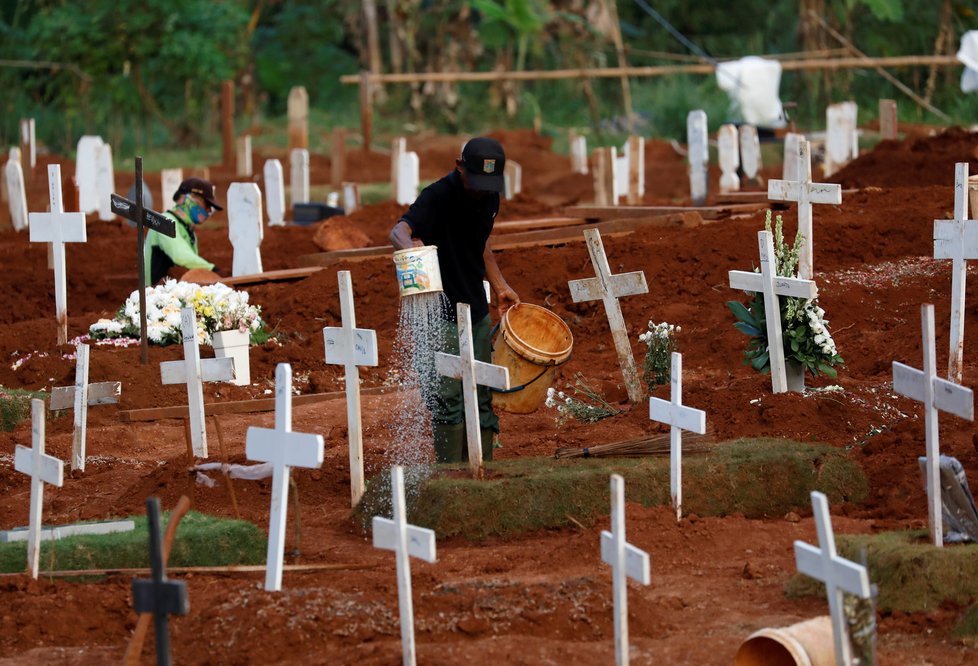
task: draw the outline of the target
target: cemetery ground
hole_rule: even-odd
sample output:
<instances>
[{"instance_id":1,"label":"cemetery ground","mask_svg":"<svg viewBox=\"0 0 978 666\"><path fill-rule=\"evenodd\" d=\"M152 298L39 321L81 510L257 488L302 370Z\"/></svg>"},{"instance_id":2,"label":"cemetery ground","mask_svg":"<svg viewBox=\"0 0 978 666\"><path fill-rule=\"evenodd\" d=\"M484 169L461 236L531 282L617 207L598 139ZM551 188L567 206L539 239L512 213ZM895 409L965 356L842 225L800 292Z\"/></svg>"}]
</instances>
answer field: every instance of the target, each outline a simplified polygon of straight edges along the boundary
<instances>
[{"instance_id":1,"label":"cemetery ground","mask_svg":"<svg viewBox=\"0 0 978 666\"><path fill-rule=\"evenodd\" d=\"M920 405L892 393L892 360L921 367L920 303L934 303L938 325L938 368L946 367L951 261L933 261L933 220L952 217L954 162L977 164L975 135L956 130L881 144L831 178L848 190L841 206L819 206L815 213L815 280L845 366L836 379L808 377L809 392L772 395L769 378L742 364L745 339L724 302L745 296L727 287L727 272L753 268L764 209L705 221L694 215L603 236L612 272L645 271L650 293L620 300L633 348L642 362L637 338L650 320L681 325L685 404L707 411L707 441L722 447L739 438L779 438L827 445L861 467L867 483L840 484L830 506L837 536L926 529L927 508L916 457L925 453ZM281 594L264 592L261 573L173 573L188 583L190 614L170 622L176 663L398 663L401 650L392 554L374 549L351 515L345 404L338 399L294 406L293 428L325 438L325 462L320 470L295 469L286 540L287 564L349 564L344 570L286 571ZM598 547L608 508L562 516L560 527L473 539L438 534L438 563L412 562L418 656L421 663L604 664L614 659L611 576ZM687 513L678 525L668 505L646 507L628 497L627 541L651 554L652 585L629 587L632 663L730 664L739 644L755 629L788 625L826 612L824 596L787 597L784 589L795 573L793 540L816 541L806 492L794 508L774 504L775 485L757 488L763 476L729 478L686 472L684 490L689 505L719 485L772 496L768 512ZM122 381L121 401L88 411L88 466L45 494L44 524L141 515L147 495L156 494L168 510L186 493L199 513L235 518L229 486L218 473L211 488L189 474L182 419L122 420L132 410L185 405L185 387L160 385L159 362L182 358L181 345L150 348L150 365L140 366L138 347L92 346L90 381ZM271 397L276 363L292 363L294 387L303 394L343 391L342 367L324 365L322 327L340 324L337 270L352 271L358 325L378 331L381 366L362 369L365 461L368 479L385 473L402 443L393 440L395 377L390 377L399 299L389 255L334 262L303 281L246 286L276 338L251 351L251 387L205 383L206 404ZM557 447L586 447L667 432L649 421L645 402L629 407L601 302L573 304L566 281L594 275L583 241L500 250L496 260L523 301L547 306L569 323L575 350L555 382L564 390L578 373L624 413L592 425L572 421L558 428L551 408L528 415L501 414L501 438L486 484L518 465L628 469L632 461L551 460ZM135 624L128 574L75 580L0 576L0 663L101 663L120 660ZM7 227L0 234L5 289L0 292L0 385L11 389L48 390L74 382L73 347L56 345L53 291L44 248ZM89 220L87 243L67 246L69 338L83 334L92 322L113 315L135 286L135 232L124 223ZM881 664L967 664L978 656L975 639L955 633L973 598L944 599L921 611L881 610L879 632ZM500 134L509 156L523 164L523 194L502 206L500 221L563 215L562 207L592 199L591 175L572 175L566 156L552 154L546 140L525 131ZM265 270L294 268L303 254L386 244L386 234L402 208L387 201L317 227L268 228L261 250ZM32 439L29 419L0 434L0 525L25 525L30 481L13 470L13 448ZM646 142L646 204L689 204L684 159L663 142ZM942 452L958 457L978 487L978 437L972 424L944 414L940 424ZM273 412L222 415L219 423L231 462L243 463L247 427L272 427ZM271 481L232 481L239 517L266 529ZM421 155L422 178L434 179L451 168L460 138L432 137L407 143ZM964 384L973 387L978 373L978 278L971 276L965 313ZM390 176L386 155L349 151L347 179L379 183ZM219 217L199 232L202 254L226 269L232 264L227 232ZM51 415L47 425L47 453L70 460L72 417ZM29 209L44 210L46 179L35 176ZM313 185L328 180L328 157L312 156ZM511 502L550 502L525 484ZM117 164L116 188L124 194L132 180L127 165ZM207 418L212 459L220 459L215 421ZM234 175L212 168L211 176L223 193ZM684 458L688 470L709 465L709 453ZM784 208L786 227L793 232L794 207ZM827 455L815 459L813 477L826 465ZM765 176L778 177L780 165L767 165ZM44 174L49 156L40 158L35 174ZM653 393L668 400L668 386ZM599 504L608 507L606 483Z\"/></svg>"}]
</instances>

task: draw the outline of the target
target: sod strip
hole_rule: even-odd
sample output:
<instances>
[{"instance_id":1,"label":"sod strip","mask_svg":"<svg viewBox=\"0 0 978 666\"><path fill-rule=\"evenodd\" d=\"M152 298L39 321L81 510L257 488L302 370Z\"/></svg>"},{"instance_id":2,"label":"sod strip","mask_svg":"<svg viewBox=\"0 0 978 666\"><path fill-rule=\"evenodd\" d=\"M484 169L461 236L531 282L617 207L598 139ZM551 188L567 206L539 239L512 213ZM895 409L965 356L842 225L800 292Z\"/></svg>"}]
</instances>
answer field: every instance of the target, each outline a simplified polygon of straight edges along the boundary
<instances>
[{"instance_id":1,"label":"sod strip","mask_svg":"<svg viewBox=\"0 0 978 666\"><path fill-rule=\"evenodd\" d=\"M253 524L242 520L230 520L189 511L180 523L169 561L174 567L205 566L256 565L264 563L267 538L263 531ZM133 531L113 534L77 536L42 543L39 561L48 570L70 570L135 569L149 567L147 545L148 537L146 515L130 517L136 523ZM23 543L0 544L0 573L22 573L26 567L26 549Z\"/></svg>"},{"instance_id":2,"label":"sod strip","mask_svg":"<svg viewBox=\"0 0 978 666\"><path fill-rule=\"evenodd\" d=\"M947 601L964 607L978 598L978 545L949 545L941 549L928 543L926 530L891 532L870 535L836 535L838 553L844 557L858 561L862 550L866 549L870 581L880 587L877 608L884 611L927 612L935 610ZM807 576L796 574L785 585L785 593L789 598L824 594L824 587Z\"/></svg>"},{"instance_id":3,"label":"sod strip","mask_svg":"<svg viewBox=\"0 0 978 666\"><path fill-rule=\"evenodd\" d=\"M532 530L570 527L576 524L590 526L607 514L607 486L610 473L618 473L626 478L627 500L649 506L670 504L669 461L655 458L550 459L538 458L487 463L487 480L479 481L444 474L452 468L443 465L432 475L407 472L410 522L436 530L439 538L457 536L478 540L493 536L515 536ZM708 453L684 461L683 502L688 512L704 516L721 516L739 513L749 518L780 517L791 511L808 511L811 490L823 491L833 504L863 501L869 485L858 463L849 460L841 448L765 439L719 443ZM372 515L389 515L389 484L382 474L371 481L352 517L366 534Z\"/></svg>"}]
</instances>

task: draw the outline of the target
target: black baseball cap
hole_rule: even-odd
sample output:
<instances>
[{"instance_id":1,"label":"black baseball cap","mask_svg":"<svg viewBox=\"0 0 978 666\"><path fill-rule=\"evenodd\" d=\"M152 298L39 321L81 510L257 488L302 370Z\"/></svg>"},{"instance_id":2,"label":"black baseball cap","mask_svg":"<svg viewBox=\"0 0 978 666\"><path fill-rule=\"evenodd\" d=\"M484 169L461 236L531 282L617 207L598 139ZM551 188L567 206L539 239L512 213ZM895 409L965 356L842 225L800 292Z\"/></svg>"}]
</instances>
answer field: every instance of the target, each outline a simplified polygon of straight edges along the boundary
<instances>
[{"instance_id":1,"label":"black baseball cap","mask_svg":"<svg viewBox=\"0 0 978 666\"><path fill-rule=\"evenodd\" d=\"M182 181L173 198L176 202L182 195L193 194L202 197L210 207L219 211L224 209L217 201L215 197L215 186L209 181L201 178L191 177Z\"/></svg>"},{"instance_id":2,"label":"black baseball cap","mask_svg":"<svg viewBox=\"0 0 978 666\"><path fill-rule=\"evenodd\" d=\"M505 154L501 145L497 140L487 137L477 137L468 141L463 147L461 157L467 176L468 185L473 189L481 191L504 192L504 178Z\"/></svg>"}]
</instances>

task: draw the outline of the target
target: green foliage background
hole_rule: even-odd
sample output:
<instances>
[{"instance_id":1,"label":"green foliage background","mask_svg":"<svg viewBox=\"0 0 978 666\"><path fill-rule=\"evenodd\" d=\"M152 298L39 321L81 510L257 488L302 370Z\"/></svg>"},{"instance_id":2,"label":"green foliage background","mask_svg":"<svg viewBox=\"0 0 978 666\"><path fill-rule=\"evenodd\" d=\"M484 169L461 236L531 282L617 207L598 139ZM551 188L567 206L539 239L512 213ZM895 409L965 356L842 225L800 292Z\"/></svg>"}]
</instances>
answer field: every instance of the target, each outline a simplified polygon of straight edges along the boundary
<instances>
[{"instance_id":1,"label":"green foliage background","mask_svg":"<svg viewBox=\"0 0 978 666\"><path fill-rule=\"evenodd\" d=\"M358 125L357 87L339 84L339 76L357 72L368 63L363 3L344 0L85 0L0 0L0 143L15 144L19 117L35 117L40 140L58 152L71 154L80 134L98 133L115 146L118 157L165 148L199 149L219 145L218 112L220 81L236 80L239 130L254 124L281 123L290 87L306 85L313 109L313 144L334 125ZM391 44L400 42L402 71L579 68L617 65L614 46L600 18L601 0L376 0L383 72L397 69ZM455 86L386 86L374 117L378 134L426 129L473 132L496 126L540 126L546 134L568 126L591 129L597 142L614 140L623 129L620 82L616 79L577 80L509 84L466 83ZM741 0L734 5L666 0L619 0L616 5L630 65L649 65L698 60L647 11L650 7L712 58L799 52L803 47L802 10L815 4L809 0ZM954 39L943 51L953 53L963 32L978 28L974 1L911 2L907 0L823 0L826 20L868 55L933 54L945 7ZM874 116L878 97L898 98L903 120L936 122L871 69L818 73L784 73L780 94L802 127L821 127L824 103L852 98L860 103L861 120ZM682 138L689 109L705 108L713 127L737 117L712 76L676 76L631 79L632 92L642 134ZM931 101L962 124L978 116L978 97L959 93L960 68L941 68ZM927 67L896 69L895 75L923 95L928 77ZM52 68L16 66L42 62L59 63Z\"/></svg>"}]
</instances>

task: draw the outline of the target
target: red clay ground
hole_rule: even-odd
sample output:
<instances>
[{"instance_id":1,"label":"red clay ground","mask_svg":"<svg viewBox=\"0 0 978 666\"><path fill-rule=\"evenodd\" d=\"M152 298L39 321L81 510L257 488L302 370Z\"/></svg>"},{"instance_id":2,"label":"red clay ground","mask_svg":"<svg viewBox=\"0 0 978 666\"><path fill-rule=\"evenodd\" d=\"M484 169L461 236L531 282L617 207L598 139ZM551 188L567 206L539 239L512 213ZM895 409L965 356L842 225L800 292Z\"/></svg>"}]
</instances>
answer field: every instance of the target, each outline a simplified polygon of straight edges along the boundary
<instances>
[{"instance_id":1,"label":"red clay ground","mask_svg":"<svg viewBox=\"0 0 978 666\"><path fill-rule=\"evenodd\" d=\"M773 435L846 447L864 467L872 485L869 501L832 507L837 532L862 532L924 526L926 508L915 460L923 451L923 428L916 405L891 393L891 360L921 365L919 307L925 301L937 306L939 367L946 363L950 264L932 261L932 220L950 216L954 161L973 159L977 138L961 131L939 137L886 143L836 176L847 187L862 187L839 207L816 208L815 265L820 294L846 365L837 381L808 381L816 386L841 385L845 391L772 396L769 382L740 363L744 341L724 303L742 295L727 288L727 271L756 265L756 232L763 224L762 212L692 228L648 228L604 241L614 272L645 270L651 293L621 301L634 346L648 319L681 325L686 403L706 410L710 438ZM259 576L187 576L192 613L171 623L176 663L398 663L399 649L393 557L374 550L349 522L345 411L341 400L295 408L295 430L322 433L328 446L322 471L295 471L302 514L301 562L352 562L376 565L370 570L286 575L283 594L265 594ZM590 529L539 532L514 541L440 540L438 565L413 564L419 658L422 663L608 663L613 657L610 576L597 551L602 522ZM786 601L781 588L794 571L792 540L815 538L811 519L688 518L677 526L667 510L628 505L628 540L651 554L653 585L629 588L633 663L730 664L739 643L758 627L786 625L826 611L823 600ZM186 403L180 387L160 387L158 362L180 357L179 347L151 348L151 365L139 366L137 349L93 348L91 381L123 380L122 404L89 411L88 469L46 492L45 523L141 513L147 494L158 494L166 507L188 492L198 510L230 517L229 490L194 485L187 474L181 421L122 424L119 410ZM379 330L382 366L361 372L367 387L385 383L399 305L390 262L387 257L337 265L297 283L265 285L248 289L284 342L252 350L252 387L206 386L208 403L266 396L278 362L292 362L296 387L307 393L342 389L341 374L323 365L321 327L339 322L335 270L353 271L359 325ZM101 663L119 658L135 623L126 576L80 584L15 577L0 578L0 663ZM0 232L0 257L8 281L0 296L0 386L43 389L72 383L74 368L55 344L53 293L43 248L8 230ZM577 372L618 399L625 396L601 305L571 303L565 282L593 274L583 243L498 252L502 272L525 301L549 306L569 323L575 337L575 353L557 382L563 388ZM111 315L135 286L134 233L125 224L89 222L89 243L68 247L70 335L79 335L97 318ZM501 220L560 214L559 205L591 198L590 178L570 175L567 158L550 154L547 140L522 131L499 134L511 156L524 165L525 193L514 207L504 203ZM502 414L502 458L552 455L556 448L611 442L657 431L640 405L596 426L570 424L558 429L548 409L526 416ZM962 609L946 608L934 613L880 618L882 664L973 664L978 650L949 636ZM24 422L11 433L0 433L0 527L26 523L29 484L11 468L14 444L29 444L30 428ZM687 189L682 158L665 143L648 142L647 202L684 201ZM366 465L370 475L382 472L392 447L390 396L364 397ZM266 270L292 267L297 256L316 251L312 228L268 229L262 252ZM973 472L978 466L974 425L946 416L941 421L942 448ZM408 143L420 151L425 178L447 172L461 142L458 137L434 137ZM338 222L354 226L372 244L381 244L401 208L385 202ZM978 367L978 299L972 278L966 311L965 384L973 387ZM270 485L236 481L242 516L264 527L267 520ZM268 413L222 418L233 460L243 462L246 427L273 423ZM215 224L200 232L202 253L226 268L232 263L226 231ZM358 180L379 181L389 172L385 156L350 155ZM48 421L48 451L66 460L71 443L69 418ZM31 210L44 207L43 178L35 178ZM315 157L313 180L328 178L328 158ZM35 351L49 355L32 357L14 371L13 361ZM119 190L129 187L124 173L117 174ZM230 179L212 169L222 187Z\"/></svg>"}]
</instances>

